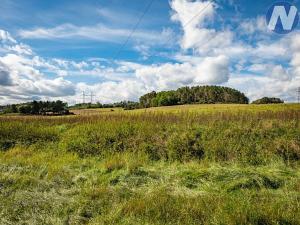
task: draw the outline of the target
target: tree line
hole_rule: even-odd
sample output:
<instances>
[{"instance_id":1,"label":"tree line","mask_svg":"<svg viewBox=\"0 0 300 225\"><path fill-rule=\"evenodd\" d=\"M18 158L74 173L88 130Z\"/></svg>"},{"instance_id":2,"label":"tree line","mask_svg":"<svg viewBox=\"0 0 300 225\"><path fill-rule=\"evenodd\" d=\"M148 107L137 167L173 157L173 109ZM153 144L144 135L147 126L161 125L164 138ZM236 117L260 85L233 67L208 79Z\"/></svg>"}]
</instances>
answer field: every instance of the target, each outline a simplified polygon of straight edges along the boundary
<instances>
[{"instance_id":1,"label":"tree line","mask_svg":"<svg viewBox=\"0 0 300 225\"><path fill-rule=\"evenodd\" d=\"M2 109L3 113L17 113L29 115L65 115L70 114L68 108L68 104L59 100L57 101L35 101L26 103L9 105L7 106Z\"/></svg>"},{"instance_id":2,"label":"tree line","mask_svg":"<svg viewBox=\"0 0 300 225\"><path fill-rule=\"evenodd\" d=\"M98 102L94 104L89 103L79 104L69 107L68 104L61 101L35 101L27 103L10 105L4 106L0 106L0 113L14 113L38 115L66 115L70 114L69 109L105 108L121 108L128 110L143 108L163 106L181 105L186 104L235 104L249 104L249 99L241 92L232 88L219 86L196 86L194 87L183 87L176 90L156 92L154 91L146 94L140 97L139 102L125 101L108 104L102 104ZM254 104L266 104L285 103L281 99L265 97L252 102Z\"/></svg>"},{"instance_id":3,"label":"tree line","mask_svg":"<svg viewBox=\"0 0 300 225\"><path fill-rule=\"evenodd\" d=\"M168 91L157 92L153 91L140 97L139 102L141 107L146 108L150 107L165 106L177 105L188 104L215 104L219 103L236 104L248 104L249 100L244 94L237 90L231 88L218 86L196 86L194 87L183 87L176 90Z\"/></svg>"},{"instance_id":4,"label":"tree line","mask_svg":"<svg viewBox=\"0 0 300 225\"><path fill-rule=\"evenodd\" d=\"M76 104L72 106L69 107L69 109L85 109L102 108L119 108L130 109L134 109L139 108L139 103L131 101L120 101L122 102L118 102L109 104L102 104L99 102L93 104L91 103L82 103Z\"/></svg>"}]
</instances>

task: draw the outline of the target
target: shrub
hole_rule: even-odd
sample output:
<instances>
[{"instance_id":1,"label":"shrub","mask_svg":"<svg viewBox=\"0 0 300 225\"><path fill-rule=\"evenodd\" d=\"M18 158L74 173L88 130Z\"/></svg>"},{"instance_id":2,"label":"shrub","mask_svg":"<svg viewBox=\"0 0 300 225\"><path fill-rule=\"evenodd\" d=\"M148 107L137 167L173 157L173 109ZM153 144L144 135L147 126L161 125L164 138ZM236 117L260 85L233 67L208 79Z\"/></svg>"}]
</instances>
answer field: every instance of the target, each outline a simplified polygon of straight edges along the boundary
<instances>
[{"instance_id":1,"label":"shrub","mask_svg":"<svg viewBox=\"0 0 300 225\"><path fill-rule=\"evenodd\" d=\"M284 103L284 101L278 98L275 98L265 97L260 99L259 99L252 102L252 104L279 104Z\"/></svg>"}]
</instances>

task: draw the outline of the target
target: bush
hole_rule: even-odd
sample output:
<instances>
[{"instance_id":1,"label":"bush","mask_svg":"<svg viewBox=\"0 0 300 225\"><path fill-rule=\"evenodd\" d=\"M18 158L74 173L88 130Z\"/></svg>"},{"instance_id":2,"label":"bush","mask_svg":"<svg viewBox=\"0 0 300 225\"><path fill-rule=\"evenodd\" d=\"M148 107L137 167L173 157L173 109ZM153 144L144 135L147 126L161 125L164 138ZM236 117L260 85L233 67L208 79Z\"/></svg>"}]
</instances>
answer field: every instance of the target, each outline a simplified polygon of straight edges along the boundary
<instances>
[{"instance_id":1,"label":"bush","mask_svg":"<svg viewBox=\"0 0 300 225\"><path fill-rule=\"evenodd\" d=\"M278 98L275 98L265 97L260 99L259 99L252 102L252 104L279 104L284 103L284 101Z\"/></svg>"}]
</instances>

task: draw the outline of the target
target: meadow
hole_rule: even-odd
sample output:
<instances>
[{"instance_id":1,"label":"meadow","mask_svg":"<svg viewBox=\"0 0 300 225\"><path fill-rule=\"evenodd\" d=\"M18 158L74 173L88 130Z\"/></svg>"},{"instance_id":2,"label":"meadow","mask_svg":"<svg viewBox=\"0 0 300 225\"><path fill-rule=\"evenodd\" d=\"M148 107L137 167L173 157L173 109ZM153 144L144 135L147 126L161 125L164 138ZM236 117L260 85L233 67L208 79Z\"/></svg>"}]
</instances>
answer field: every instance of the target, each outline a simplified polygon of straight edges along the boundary
<instances>
[{"instance_id":1,"label":"meadow","mask_svg":"<svg viewBox=\"0 0 300 225\"><path fill-rule=\"evenodd\" d=\"M256 105L219 105L191 105L153 108L125 111L121 109L94 109L74 111L76 115L51 117L10 115L0 116L0 224L119 224L154 225L165 224L169 225L208 224L300 224L300 104Z\"/></svg>"}]
</instances>

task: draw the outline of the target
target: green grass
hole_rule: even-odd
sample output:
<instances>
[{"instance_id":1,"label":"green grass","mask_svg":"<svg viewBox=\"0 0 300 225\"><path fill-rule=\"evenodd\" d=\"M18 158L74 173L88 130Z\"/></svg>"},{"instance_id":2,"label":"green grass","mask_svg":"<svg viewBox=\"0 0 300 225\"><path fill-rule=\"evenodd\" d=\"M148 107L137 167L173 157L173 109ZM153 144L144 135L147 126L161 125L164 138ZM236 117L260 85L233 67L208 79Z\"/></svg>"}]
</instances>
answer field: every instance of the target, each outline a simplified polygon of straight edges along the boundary
<instances>
[{"instance_id":1,"label":"green grass","mask_svg":"<svg viewBox=\"0 0 300 225\"><path fill-rule=\"evenodd\" d=\"M181 106L129 111L102 111L96 110L76 116L58 117L5 116L0 118L0 224L171 224L300 224L300 172L299 168L300 152L300 105L247 105L201 105Z\"/></svg>"}]
</instances>

